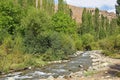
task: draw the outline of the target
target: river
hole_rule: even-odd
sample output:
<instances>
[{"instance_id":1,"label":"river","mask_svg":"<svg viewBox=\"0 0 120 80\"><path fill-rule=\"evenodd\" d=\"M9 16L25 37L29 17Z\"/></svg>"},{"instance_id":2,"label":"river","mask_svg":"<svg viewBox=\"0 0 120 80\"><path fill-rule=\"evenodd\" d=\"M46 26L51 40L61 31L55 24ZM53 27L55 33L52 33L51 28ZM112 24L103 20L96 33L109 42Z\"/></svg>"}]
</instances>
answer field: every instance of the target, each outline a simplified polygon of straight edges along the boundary
<instances>
[{"instance_id":1,"label":"river","mask_svg":"<svg viewBox=\"0 0 120 80\"><path fill-rule=\"evenodd\" d=\"M1 80L10 80L8 79L15 80L38 80L44 78L48 78L50 76L57 77L59 76L68 75L73 72L82 71L87 69L92 65L92 61L89 55L89 51L87 51L83 53L82 54L77 56L70 59L70 61L61 63L57 63L48 65L40 68L37 68L33 70L31 69L32 70L28 70L21 72L10 73L1 78L0 79Z\"/></svg>"}]
</instances>

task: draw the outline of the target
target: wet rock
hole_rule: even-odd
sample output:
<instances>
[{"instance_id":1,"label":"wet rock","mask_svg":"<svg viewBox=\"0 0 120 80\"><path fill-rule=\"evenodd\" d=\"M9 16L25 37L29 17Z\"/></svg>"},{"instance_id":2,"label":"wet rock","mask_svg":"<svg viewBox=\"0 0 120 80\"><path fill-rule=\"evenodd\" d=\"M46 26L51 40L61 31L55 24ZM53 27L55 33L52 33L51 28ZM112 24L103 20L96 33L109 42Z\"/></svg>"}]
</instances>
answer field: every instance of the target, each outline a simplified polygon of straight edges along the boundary
<instances>
[{"instance_id":1,"label":"wet rock","mask_svg":"<svg viewBox=\"0 0 120 80\"><path fill-rule=\"evenodd\" d=\"M47 62L50 64L61 63L71 61L69 60L58 60L60 61L55 61Z\"/></svg>"},{"instance_id":2,"label":"wet rock","mask_svg":"<svg viewBox=\"0 0 120 80\"><path fill-rule=\"evenodd\" d=\"M78 67L83 68L83 65L79 65Z\"/></svg>"},{"instance_id":3,"label":"wet rock","mask_svg":"<svg viewBox=\"0 0 120 80\"><path fill-rule=\"evenodd\" d=\"M16 72L14 73L9 73L7 76L9 77L19 75L23 73L21 72Z\"/></svg>"}]
</instances>

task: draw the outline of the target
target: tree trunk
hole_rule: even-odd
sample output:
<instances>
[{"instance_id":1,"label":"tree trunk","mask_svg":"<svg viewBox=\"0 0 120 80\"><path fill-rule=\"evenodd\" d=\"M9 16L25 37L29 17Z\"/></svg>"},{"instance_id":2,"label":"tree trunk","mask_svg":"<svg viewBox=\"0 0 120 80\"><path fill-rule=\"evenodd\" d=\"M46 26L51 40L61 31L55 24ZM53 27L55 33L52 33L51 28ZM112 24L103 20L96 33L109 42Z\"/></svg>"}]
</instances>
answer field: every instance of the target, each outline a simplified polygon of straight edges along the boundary
<instances>
[{"instance_id":1,"label":"tree trunk","mask_svg":"<svg viewBox=\"0 0 120 80\"><path fill-rule=\"evenodd\" d=\"M38 0L36 0L36 8L38 8Z\"/></svg>"},{"instance_id":2,"label":"tree trunk","mask_svg":"<svg viewBox=\"0 0 120 80\"><path fill-rule=\"evenodd\" d=\"M40 0L40 9L42 9L42 0Z\"/></svg>"}]
</instances>

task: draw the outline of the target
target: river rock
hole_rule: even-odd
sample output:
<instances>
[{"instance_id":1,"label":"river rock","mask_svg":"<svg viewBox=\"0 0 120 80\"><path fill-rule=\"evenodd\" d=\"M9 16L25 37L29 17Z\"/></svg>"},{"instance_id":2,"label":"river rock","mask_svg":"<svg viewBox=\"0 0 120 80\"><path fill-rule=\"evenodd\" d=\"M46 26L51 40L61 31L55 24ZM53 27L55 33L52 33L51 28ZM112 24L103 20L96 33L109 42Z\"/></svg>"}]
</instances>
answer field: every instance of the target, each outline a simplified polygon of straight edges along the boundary
<instances>
[{"instance_id":1,"label":"river rock","mask_svg":"<svg viewBox=\"0 0 120 80\"><path fill-rule=\"evenodd\" d=\"M30 70L33 68L31 66L27 68Z\"/></svg>"},{"instance_id":2,"label":"river rock","mask_svg":"<svg viewBox=\"0 0 120 80\"><path fill-rule=\"evenodd\" d=\"M106 67L110 64L106 63L108 62L101 64L101 66Z\"/></svg>"},{"instance_id":3,"label":"river rock","mask_svg":"<svg viewBox=\"0 0 120 80\"><path fill-rule=\"evenodd\" d=\"M22 72L16 72L12 73L9 73L7 76L9 77L22 74Z\"/></svg>"},{"instance_id":4,"label":"river rock","mask_svg":"<svg viewBox=\"0 0 120 80\"><path fill-rule=\"evenodd\" d=\"M46 79L49 80L54 80L54 77L52 76L50 76Z\"/></svg>"},{"instance_id":5,"label":"river rock","mask_svg":"<svg viewBox=\"0 0 120 80\"><path fill-rule=\"evenodd\" d=\"M67 80L63 78L65 77L63 76L58 76L60 77L56 77L58 78L54 80Z\"/></svg>"},{"instance_id":6,"label":"river rock","mask_svg":"<svg viewBox=\"0 0 120 80\"><path fill-rule=\"evenodd\" d=\"M83 51L78 51L74 54L79 55L83 53Z\"/></svg>"},{"instance_id":7,"label":"river rock","mask_svg":"<svg viewBox=\"0 0 120 80\"><path fill-rule=\"evenodd\" d=\"M16 80L12 77L6 77L8 78L4 80Z\"/></svg>"},{"instance_id":8,"label":"river rock","mask_svg":"<svg viewBox=\"0 0 120 80\"><path fill-rule=\"evenodd\" d=\"M78 67L83 68L83 65L79 65Z\"/></svg>"}]
</instances>

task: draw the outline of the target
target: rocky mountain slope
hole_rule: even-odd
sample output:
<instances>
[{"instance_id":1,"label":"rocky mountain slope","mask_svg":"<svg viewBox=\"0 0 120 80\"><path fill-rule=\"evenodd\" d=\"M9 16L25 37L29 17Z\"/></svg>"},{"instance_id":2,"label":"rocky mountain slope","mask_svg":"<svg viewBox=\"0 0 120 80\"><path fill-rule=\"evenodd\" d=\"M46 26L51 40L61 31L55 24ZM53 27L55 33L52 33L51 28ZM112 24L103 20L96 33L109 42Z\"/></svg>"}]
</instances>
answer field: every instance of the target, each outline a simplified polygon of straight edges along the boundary
<instances>
[{"instance_id":1,"label":"rocky mountain slope","mask_svg":"<svg viewBox=\"0 0 120 80\"><path fill-rule=\"evenodd\" d=\"M83 10L84 8L77 7L75 6L69 5L69 7L72 11L73 16L72 14L73 19L74 19L79 23L83 22L81 21L82 15ZM110 20L114 18L116 18L116 14L114 12L100 11L100 16L101 14L106 17ZM86 8L88 10L93 12L94 15L95 9L94 8Z\"/></svg>"}]
</instances>

